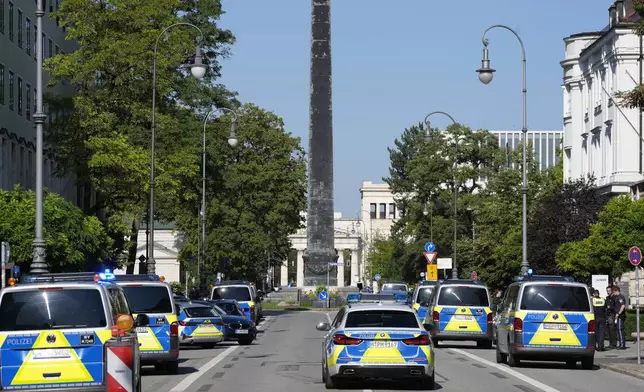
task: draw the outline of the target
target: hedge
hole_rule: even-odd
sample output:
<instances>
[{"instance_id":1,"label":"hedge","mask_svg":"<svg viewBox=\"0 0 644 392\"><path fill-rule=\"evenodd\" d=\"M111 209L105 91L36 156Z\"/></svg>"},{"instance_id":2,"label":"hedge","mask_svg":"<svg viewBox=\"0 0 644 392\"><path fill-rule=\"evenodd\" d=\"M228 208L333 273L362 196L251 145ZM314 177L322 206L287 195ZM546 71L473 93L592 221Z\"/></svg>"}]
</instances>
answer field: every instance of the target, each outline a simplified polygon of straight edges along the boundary
<instances>
[{"instance_id":1,"label":"hedge","mask_svg":"<svg viewBox=\"0 0 644 392\"><path fill-rule=\"evenodd\" d=\"M626 318L624 328L625 326L626 338L629 340L635 340L631 336L631 334L636 332L636 311L633 309L628 309L626 312ZM644 333L644 309L640 309L640 333Z\"/></svg>"}]
</instances>

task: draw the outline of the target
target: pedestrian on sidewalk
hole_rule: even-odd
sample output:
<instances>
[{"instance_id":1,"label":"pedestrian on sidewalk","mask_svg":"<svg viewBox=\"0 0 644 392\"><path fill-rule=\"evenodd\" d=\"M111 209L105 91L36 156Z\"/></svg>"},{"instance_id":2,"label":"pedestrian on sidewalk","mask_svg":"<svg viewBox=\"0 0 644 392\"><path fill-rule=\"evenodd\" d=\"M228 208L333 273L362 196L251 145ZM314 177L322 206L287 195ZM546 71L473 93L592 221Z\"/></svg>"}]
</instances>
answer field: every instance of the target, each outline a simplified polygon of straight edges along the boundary
<instances>
[{"instance_id":1,"label":"pedestrian on sidewalk","mask_svg":"<svg viewBox=\"0 0 644 392\"><path fill-rule=\"evenodd\" d=\"M621 293L621 291L619 287L615 285L613 288L614 305L615 315L615 321L617 332L618 342L619 346L616 349L625 350L626 348L625 328L624 325L626 316L625 312L626 308L625 309L626 302L625 297Z\"/></svg>"},{"instance_id":2,"label":"pedestrian on sidewalk","mask_svg":"<svg viewBox=\"0 0 644 392\"><path fill-rule=\"evenodd\" d=\"M596 330L596 347L597 351L605 351L604 344L604 334L606 326L606 303L605 299L601 298L598 290L593 290L593 296L592 301L594 310Z\"/></svg>"},{"instance_id":3,"label":"pedestrian on sidewalk","mask_svg":"<svg viewBox=\"0 0 644 392\"><path fill-rule=\"evenodd\" d=\"M606 308L606 317L609 335L609 349L615 349L617 346L617 336L615 316L614 305L615 300L612 291L612 286L607 286Z\"/></svg>"}]
</instances>

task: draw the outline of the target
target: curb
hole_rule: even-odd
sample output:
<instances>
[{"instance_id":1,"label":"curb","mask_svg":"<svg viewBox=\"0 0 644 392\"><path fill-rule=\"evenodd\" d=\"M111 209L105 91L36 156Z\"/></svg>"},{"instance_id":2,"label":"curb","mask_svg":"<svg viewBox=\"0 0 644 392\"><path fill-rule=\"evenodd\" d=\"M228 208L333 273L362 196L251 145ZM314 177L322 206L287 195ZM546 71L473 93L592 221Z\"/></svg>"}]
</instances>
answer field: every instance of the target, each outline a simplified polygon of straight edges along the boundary
<instances>
[{"instance_id":1,"label":"curb","mask_svg":"<svg viewBox=\"0 0 644 392\"><path fill-rule=\"evenodd\" d=\"M644 380L644 366L642 366L642 371L640 372L630 371L631 370L621 368L619 365L605 364L601 364L599 368L604 369L614 372Z\"/></svg>"}]
</instances>

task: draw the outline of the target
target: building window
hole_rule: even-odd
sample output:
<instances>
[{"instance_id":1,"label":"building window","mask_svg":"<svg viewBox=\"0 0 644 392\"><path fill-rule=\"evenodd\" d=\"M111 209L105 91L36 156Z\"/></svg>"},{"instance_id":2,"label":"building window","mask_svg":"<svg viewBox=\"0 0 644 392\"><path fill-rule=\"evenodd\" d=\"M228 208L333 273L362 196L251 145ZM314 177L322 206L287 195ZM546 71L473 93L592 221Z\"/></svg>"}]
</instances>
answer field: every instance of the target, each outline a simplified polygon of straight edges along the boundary
<instances>
[{"instance_id":1,"label":"building window","mask_svg":"<svg viewBox=\"0 0 644 392\"><path fill-rule=\"evenodd\" d=\"M43 60L45 60L47 58L45 50L46 49L45 45L46 41L46 36L43 32L42 37L41 54Z\"/></svg>"},{"instance_id":2,"label":"building window","mask_svg":"<svg viewBox=\"0 0 644 392\"><path fill-rule=\"evenodd\" d=\"M31 47L32 49L31 40L31 20L28 18L26 18L25 22L26 40L25 38L26 44L26 53L31 56Z\"/></svg>"},{"instance_id":3,"label":"building window","mask_svg":"<svg viewBox=\"0 0 644 392\"><path fill-rule=\"evenodd\" d=\"M38 89L34 88L33 109L34 114L37 113L37 90Z\"/></svg>"},{"instance_id":4,"label":"building window","mask_svg":"<svg viewBox=\"0 0 644 392\"><path fill-rule=\"evenodd\" d=\"M9 71L9 109L12 110L14 109L14 98L15 100L14 93L14 73L11 71Z\"/></svg>"},{"instance_id":5,"label":"building window","mask_svg":"<svg viewBox=\"0 0 644 392\"><path fill-rule=\"evenodd\" d=\"M55 54L56 56L59 55L60 51L60 49L58 45L55 45Z\"/></svg>"},{"instance_id":6,"label":"building window","mask_svg":"<svg viewBox=\"0 0 644 392\"><path fill-rule=\"evenodd\" d=\"M0 0L0 33L4 34L4 18L5 14L4 10L5 6L5 0Z\"/></svg>"},{"instance_id":7,"label":"building window","mask_svg":"<svg viewBox=\"0 0 644 392\"><path fill-rule=\"evenodd\" d=\"M23 48L23 14L21 10L18 10L18 21L17 19L18 27L18 32L17 43L19 48Z\"/></svg>"},{"instance_id":8,"label":"building window","mask_svg":"<svg viewBox=\"0 0 644 392\"><path fill-rule=\"evenodd\" d=\"M381 203L379 206L379 219L386 219L386 205L385 203Z\"/></svg>"},{"instance_id":9,"label":"building window","mask_svg":"<svg viewBox=\"0 0 644 392\"><path fill-rule=\"evenodd\" d=\"M37 42L38 34L38 28L36 24L34 24L34 41L33 45L34 51L34 59L37 59L37 50L38 46Z\"/></svg>"},{"instance_id":10,"label":"building window","mask_svg":"<svg viewBox=\"0 0 644 392\"><path fill-rule=\"evenodd\" d=\"M377 217L377 204L375 203L371 203L370 206L370 219L376 219Z\"/></svg>"},{"instance_id":11,"label":"building window","mask_svg":"<svg viewBox=\"0 0 644 392\"><path fill-rule=\"evenodd\" d=\"M8 25L9 31L9 40L13 42L14 34L13 29L14 25L13 16L14 4L11 2L9 2L9 21Z\"/></svg>"},{"instance_id":12,"label":"building window","mask_svg":"<svg viewBox=\"0 0 644 392\"><path fill-rule=\"evenodd\" d=\"M389 206L389 219L395 219L396 207L397 206L393 203L390 203Z\"/></svg>"},{"instance_id":13,"label":"building window","mask_svg":"<svg viewBox=\"0 0 644 392\"><path fill-rule=\"evenodd\" d=\"M23 82L22 78L18 77L18 86L17 84L18 90L18 101L17 110L18 114L22 115L23 103L23 91L22 93L23 87Z\"/></svg>"},{"instance_id":14,"label":"building window","mask_svg":"<svg viewBox=\"0 0 644 392\"><path fill-rule=\"evenodd\" d=\"M32 119L31 118L31 87L27 82L26 87L26 89L25 94L26 92L25 101L25 115L28 120Z\"/></svg>"},{"instance_id":15,"label":"building window","mask_svg":"<svg viewBox=\"0 0 644 392\"><path fill-rule=\"evenodd\" d=\"M49 39L48 42L48 57L53 57L53 44L51 39Z\"/></svg>"},{"instance_id":16,"label":"building window","mask_svg":"<svg viewBox=\"0 0 644 392\"><path fill-rule=\"evenodd\" d=\"M4 91L5 81L5 70L4 65L0 64L0 104L5 104L5 95Z\"/></svg>"}]
</instances>

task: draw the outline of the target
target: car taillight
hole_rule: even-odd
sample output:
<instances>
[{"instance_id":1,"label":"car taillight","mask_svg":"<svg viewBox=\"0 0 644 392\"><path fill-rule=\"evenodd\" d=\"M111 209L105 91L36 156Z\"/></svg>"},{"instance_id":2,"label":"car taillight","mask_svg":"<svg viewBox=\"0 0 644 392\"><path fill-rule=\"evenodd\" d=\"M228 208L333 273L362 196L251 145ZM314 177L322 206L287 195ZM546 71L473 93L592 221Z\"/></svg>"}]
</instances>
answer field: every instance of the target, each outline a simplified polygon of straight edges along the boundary
<instances>
[{"instance_id":1,"label":"car taillight","mask_svg":"<svg viewBox=\"0 0 644 392\"><path fill-rule=\"evenodd\" d=\"M493 322L493 317L494 317L493 313L488 313L487 316L487 322L489 323Z\"/></svg>"},{"instance_id":2,"label":"car taillight","mask_svg":"<svg viewBox=\"0 0 644 392\"><path fill-rule=\"evenodd\" d=\"M183 321L178 321L178 323L180 326L184 326L187 324Z\"/></svg>"},{"instance_id":3,"label":"car taillight","mask_svg":"<svg viewBox=\"0 0 644 392\"><path fill-rule=\"evenodd\" d=\"M595 332L595 320L590 320L588 323L588 333L590 334L594 334Z\"/></svg>"},{"instance_id":4,"label":"car taillight","mask_svg":"<svg viewBox=\"0 0 644 392\"><path fill-rule=\"evenodd\" d=\"M172 322L170 325L170 336L178 336L178 325L180 325L176 322Z\"/></svg>"},{"instance_id":5,"label":"car taillight","mask_svg":"<svg viewBox=\"0 0 644 392\"><path fill-rule=\"evenodd\" d=\"M255 305L251 305L250 308L250 312L253 313L255 312Z\"/></svg>"},{"instance_id":6,"label":"car taillight","mask_svg":"<svg viewBox=\"0 0 644 392\"><path fill-rule=\"evenodd\" d=\"M355 345L359 344L363 341L362 340L348 337L346 335L342 334L336 334L333 339L334 343L338 345Z\"/></svg>"},{"instance_id":7,"label":"car taillight","mask_svg":"<svg viewBox=\"0 0 644 392\"><path fill-rule=\"evenodd\" d=\"M513 324L514 328L514 332L522 332L523 328L523 323L522 319L518 318L515 317L514 320Z\"/></svg>"},{"instance_id":8,"label":"car taillight","mask_svg":"<svg viewBox=\"0 0 644 392\"><path fill-rule=\"evenodd\" d=\"M409 345L427 345L431 342L428 335L420 335L420 336L416 338L406 339L402 340L404 344Z\"/></svg>"},{"instance_id":9,"label":"car taillight","mask_svg":"<svg viewBox=\"0 0 644 392\"><path fill-rule=\"evenodd\" d=\"M223 321L219 321L215 323L216 325L220 326L224 326L225 324Z\"/></svg>"},{"instance_id":10,"label":"car taillight","mask_svg":"<svg viewBox=\"0 0 644 392\"><path fill-rule=\"evenodd\" d=\"M433 321L438 322L440 319L440 313L437 311L433 311Z\"/></svg>"}]
</instances>

